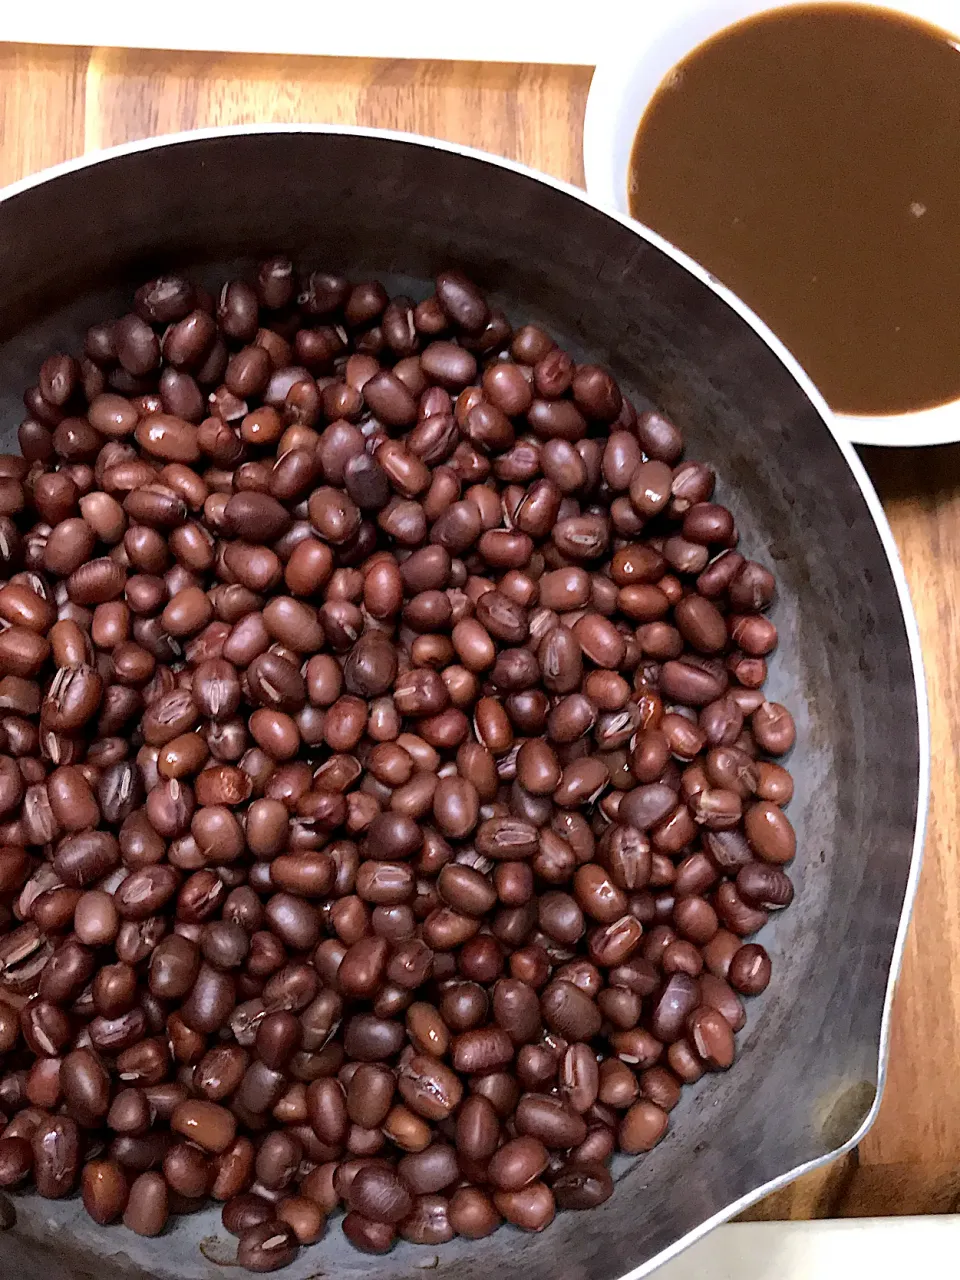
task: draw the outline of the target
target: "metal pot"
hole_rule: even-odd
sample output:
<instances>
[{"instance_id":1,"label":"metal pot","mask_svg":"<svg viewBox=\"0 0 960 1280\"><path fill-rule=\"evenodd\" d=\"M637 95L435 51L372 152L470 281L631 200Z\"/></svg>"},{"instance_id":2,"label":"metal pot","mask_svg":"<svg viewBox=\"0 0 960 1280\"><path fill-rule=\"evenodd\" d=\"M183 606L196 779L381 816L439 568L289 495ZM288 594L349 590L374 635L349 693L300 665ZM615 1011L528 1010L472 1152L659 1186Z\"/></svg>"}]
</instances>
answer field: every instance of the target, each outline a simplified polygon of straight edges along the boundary
<instances>
[{"instance_id":1,"label":"metal pot","mask_svg":"<svg viewBox=\"0 0 960 1280\"><path fill-rule=\"evenodd\" d=\"M795 906L760 935L773 956L774 981L751 1006L736 1066L685 1091L665 1141L648 1156L621 1163L615 1196L590 1214L563 1213L542 1235L525 1237L508 1228L481 1242L456 1241L438 1250L439 1265L463 1280L603 1280L643 1274L714 1225L856 1142L875 1115L884 1072L891 996L919 867L929 770L925 700L917 633L890 531L868 478L853 451L836 437L825 404L792 359L746 308L682 255L634 223L603 212L580 192L502 161L444 144L367 131L294 127L214 131L137 144L59 168L8 189L0 203L0 405L4 448L14 448L23 392L49 349L78 350L86 324L126 309L132 283L173 264L196 268L212 283L255 256L283 250L304 265L380 275L422 297L436 269L461 264L515 317L536 317L574 352L609 365L638 404L653 402L685 428L691 454L715 465L747 551L776 567L781 591L773 613L781 634L768 688L797 715L796 794L789 811L799 836ZM123 1228L96 1229L76 1201L46 1202L31 1194L15 1197L18 1225L0 1239L1 1274L23 1280L211 1280L224 1272L200 1251L201 1240L221 1235L225 1245L205 1247L224 1260L231 1254L216 1209L180 1219L161 1241L144 1241ZM294 1280L321 1275L407 1277L433 1262L433 1251L403 1244L375 1263L351 1249L335 1226L285 1274Z\"/></svg>"}]
</instances>

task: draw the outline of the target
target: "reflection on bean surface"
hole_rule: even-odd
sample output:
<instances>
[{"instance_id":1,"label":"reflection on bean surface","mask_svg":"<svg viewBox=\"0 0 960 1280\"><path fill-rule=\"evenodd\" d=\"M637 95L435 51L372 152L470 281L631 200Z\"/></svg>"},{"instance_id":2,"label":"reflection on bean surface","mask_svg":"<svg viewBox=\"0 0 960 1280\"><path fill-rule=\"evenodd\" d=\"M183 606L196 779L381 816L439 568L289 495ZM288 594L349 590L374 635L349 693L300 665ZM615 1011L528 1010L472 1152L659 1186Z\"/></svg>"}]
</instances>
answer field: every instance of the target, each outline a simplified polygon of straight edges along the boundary
<instances>
[{"instance_id":1,"label":"reflection on bean surface","mask_svg":"<svg viewBox=\"0 0 960 1280\"><path fill-rule=\"evenodd\" d=\"M489 1235L503 1222L541 1232L559 1211L593 1209L614 1193L608 1164L616 1150L641 1157L665 1137L683 1085L732 1066L748 1002L771 982L770 955L750 936L794 899L796 836L787 814L795 720L762 690L776 637L773 574L748 556L710 466L684 458L681 429L657 413L637 410L606 369L578 362L537 325L514 328L463 273L446 269L420 302L275 256L215 296L173 273L142 285L128 314L92 327L79 354L51 353L25 395L20 455L0 459L0 1078L0 1187L59 1199L79 1191L90 1218L154 1237L178 1214L215 1199L247 1271L277 1271L322 1237L331 1213L355 1248L377 1255L401 1240L432 1246Z\"/></svg>"}]
</instances>

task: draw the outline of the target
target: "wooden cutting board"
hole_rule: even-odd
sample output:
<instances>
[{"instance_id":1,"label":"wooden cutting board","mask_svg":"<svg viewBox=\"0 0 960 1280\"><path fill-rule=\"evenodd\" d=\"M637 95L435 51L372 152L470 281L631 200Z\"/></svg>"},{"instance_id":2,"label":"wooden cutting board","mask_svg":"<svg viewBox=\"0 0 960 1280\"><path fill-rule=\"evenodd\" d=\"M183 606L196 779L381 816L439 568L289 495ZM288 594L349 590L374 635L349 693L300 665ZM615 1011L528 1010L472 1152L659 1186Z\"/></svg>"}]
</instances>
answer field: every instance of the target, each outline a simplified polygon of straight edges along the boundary
<instances>
[{"instance_id":1,"label":"wooden cutting board","mask_svg":"<svg viewBox=\"0 0 960 1280\"><path fill-rule=\"evenodd\" d=\"M574 183L582 183L581 126L592 71L586 67L201 54L0 44L0 184L83 153L145 136L205 126L271 122L335 122L416 131L497 152ZM960 824L957 767L960 751L960 632L957 591L960 562L960 445L921 450L862 450L862 455L883 500L903 558L919 621L926 662L932 724L933 790L924 868L895 1011L889 1081L879 1120L856 1154L766 1201L750 1216L783 1217L950 1212L960 1203Z\"/></svg>"}]
</instances>

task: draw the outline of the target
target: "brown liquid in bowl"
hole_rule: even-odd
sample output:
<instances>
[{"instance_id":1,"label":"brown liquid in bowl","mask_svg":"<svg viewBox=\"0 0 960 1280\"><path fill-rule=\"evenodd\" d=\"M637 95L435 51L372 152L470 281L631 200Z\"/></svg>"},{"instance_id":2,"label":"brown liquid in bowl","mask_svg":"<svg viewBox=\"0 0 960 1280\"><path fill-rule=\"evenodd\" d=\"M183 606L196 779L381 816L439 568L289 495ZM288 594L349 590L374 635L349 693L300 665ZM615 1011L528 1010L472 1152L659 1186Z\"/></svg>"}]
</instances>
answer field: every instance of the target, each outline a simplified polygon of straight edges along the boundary
<instances>
[{"instance_id":1,"label":"brown liquid in bowl","mask_svg":"<svg viewBox=\"0 0 960 1280\"><path fill-rule=\"evenodd\" d=\"M884 414L921 409L960 397L960 52L944 33L912 19L858 5L821 4L780 9L730 27L683 59L659 88L640 124L630 160L630 212L703 264L754 308L800 360L835 409L849 413Z\"/></svg>"}]
</instances>

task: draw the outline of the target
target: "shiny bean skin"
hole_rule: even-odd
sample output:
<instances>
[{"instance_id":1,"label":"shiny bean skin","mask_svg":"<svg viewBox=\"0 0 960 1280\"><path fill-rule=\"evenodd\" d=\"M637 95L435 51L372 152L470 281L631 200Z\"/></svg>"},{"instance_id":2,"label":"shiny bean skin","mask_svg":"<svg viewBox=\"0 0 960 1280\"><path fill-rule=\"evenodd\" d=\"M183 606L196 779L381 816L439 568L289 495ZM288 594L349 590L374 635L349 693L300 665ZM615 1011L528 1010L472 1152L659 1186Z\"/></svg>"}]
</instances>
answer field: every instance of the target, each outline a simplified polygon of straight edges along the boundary
<instances>
[{"instance_id":1,"label":"shiny bean skin","mask_svg":"<svg viewBox=\"0 0 960 1280\"><path fill-rule=\"evenodd\" d=\"M297 1240L301 1245L314 1243L321 1238L326 1222L326 1216L321 1207L305 1196L290 1196L280 1202L277 1207L278 1218L292 1228Z\"/></svg>"},{"instance_id":2,"label":"shiny bean skin","mask_svg":"<svg viewBox=\"0 0 960 1280\"><path fill-rule=\"evenodd\" d=\"M18 436L22 454L0 457L0 1155L0 1185L59 1199L79 1190L88 1216L153 1238L212 1196L247 1271L279 1271L329 1228L372 1255L403 1241L438 1249L457 1235L479 1241L506 1222L540 1232L560 1209L596 1208L612 1195L611 1157L646 1153L664 1137L684 1085L733 1066L751 1002L773 979L770 953L750 938L804 887L804 853L787 813L794 782L782 761L803 748L802 727L764 685L778 635L775 575L749 556L750 501L685 452L682 430L655 409L638 410L605 367L581 362L538 325L513 325L453 263L421 302L320 268L305 272L281 251L211 293L177 272L143 283L126 314L106 315L76 348L41 353Z\"/></svg>"},{"instance_id":3,"label":"shiny bean skin","mask_svg":"<svg viewBox=\"0 0 960 1280\"><path fill-rule=\"evenodd\" d=\"M795 743L796 733L793 717L787 709L778 703L764 702L753 714L750 720L751 729L758 745L769 754L780 756L786 754Z\"/></svg>"},{"instance_id":4,"label":"shiny bean skin","mask_svg":"<svg viewBox=\"0 0 960 1280\"><path fill-rule=\"evenodd\" d=\"M251 1193L239 1193L229 1198L222 1211L222 1220L224 1228L233 1235L240 1235L253 1226L270 1221L272 1217L272 1205L264 1197Z\"/></svg>"},{"instance_id":5,"label":"shiny bean skin","mask_svg":"<svg viewBox=\"0 0 960 1280\"><path fill-rule=\"evenodd\" d=\"M613 1194L613 1180L604 1165L600 1161L579 1161L566 1166L559 1176L553 1179L551 1186L558 1208L581 1210L593 1208L604 1202Z\"/></svg>"},{"instance_id":6,"label":"shiny bean skin","mask_svg":"<svg viewBox=\"0 0 960 1280\"><path fill-rule=\"evenodd\" d=\"M231 1145L236 1134L236 1126L234 1118L227 1110L212 1103L198 1100L181 1103L174 1111L171 1120L171 1128L210 1153L220 1154Z\"/></svg>"},{"instance_id":7,"label":"shiny bean skin","mask_svg":"<svg viewBox=\"0 0 960 1280\"><path fill-rule=\"evenodd\" d=\"M480 1239L494 1232L502 1221L501 1216L490 1197L479 1188L468 1186L455 1191L449 1202L449 1221L457 1234L468 1239Z\"/></svg>"},{"instance_id":8,"label":"shiny bean skin","mask_svg":"<svg viewBox=\"0 0 960 1280\"><path fill-rule=\"evenodd\" d=\"M562 1100L546 1095L529 1094L522 1098L516 1111L516 1125L519 1133L539 1139L549 1148L566 1150L579 1145L587 1137L587 1123Z\"/></svg>"},{"instance_id":9,"label":"shiny bean skin","mask_svg":"<svg viewBox=\"0 0 960 1280\"><path fill-rule=\"evenodd\" d=\"M250 1227L240 1235L237 1253L237 1264L255 1273L268 1273L290 1265L297 1257L299 1241L294 1228L285 1221L269 1220Z\"/></svg>"},{"instance_id":10,"label":"shiny bean skin","mask_svg":"<svg viewBox=\"0 0 960 1280\"><path fill-rule=\"evenodd\" d=\"M763 800L772 802L783 808L793 797L793 779L784 767L773 762L759 761L757 767L756 795Z\"/></svg>"},{"instance_id":11,"label":"shiny bean skin","mask_svg":"<svg viewBox=\"0 0 960 1280\"><path fill-rule=\"evenodd\" d=\"M497 1191L516 1191L530 1183L540 1175L546 1167L549 1159L547 1148L536 1137L524 1136L507 1141L494 1155L488 1165L488 1178Z\"/></svg>"},{"instance_id":12,"label":"shiny bean skin","mask_svg":"<svg viewBox=\"0 0 960 1280\"><path fill-rule=\"evenodd\" d=\"M545 1229L555 1217L556 1204L552 1191L542 1181L535 1181L520 1189L511 1191L505 1190L498 1191L494 1196L494 1202L498 1210L508 1222L522 1229L539 1232Z\"/></svg>"},{"instance_id":13,"label":"shiny bean skin","mask_svg":"<svg viewBox=\"0 0 960 1280\"><path fill-rule=\"evenodd\" d=\"M352 1210L344 1216L342 1230L354 1247L363 1252L378 1254L386 1253L391 1249L395 1240L395 1229L392 1224L376 1222Z\"/></svg>"},{"instance_id":14,"label":"shiny bean skin","mask_svg":"<svg viewBox=\"0 0 960 1280\"><path fill-rule=\"evenodd\" d=\"M374 1166L366 1166L358 1171L351 1183L347 1196L347 1202L351 1210L374 1222L394 1225L407 1216L413 1207L412 1197L405 1181L393 1169Z\"/></svg>"},{"instance_id":15,"label":"shiny bean skin","mask_svg":"<svg viewBox=\"0 0 960 1280\"><path fill-rule=\"evenodd\" d=\"M76 1187L81 1171L81 1140L76 1122L68 1117L51 1117L41 1121L32 1137L33 1171L36 1189L43 1198L60 1199L70 1194Z\"/></svg>"},{"instance_id":16,"label":"shiny bean skin","mask_svg":"<svg viewBox=\"0 0 960 1280\"><path fill-rule=\"evenodd\" d=\"M86 1164L83 1170L81 1191L84 1207L89 1215L98 1225L105 1226L121 1217L126 1207L129 1194L128 1179L119 1165L112 1160L96 1160Z\"/></svg>"},{"instance_id":17,"label":"shiny bean skin","mask_svg":"<svg viewBox=\"0 0 960 1280\"><path fill-rule=\"evenodd\" d=\"M642 1098L627 1111L621 1123L619 1133L619 1143L621 1150L632 1155L649 1151L662 1139L668 1129L669 1117L664 1110L648 1099Z\"/></svg>"},{"instance_id":18,"label":"shiny bean skin","mask_svg":"<svg viewBox=\"0 0 960 1280\"><path fill-rule=\"evenodd\" d=\"M705 1004L693 1012L688 1019L687 1030L691 1043L704 1064L711 1070L727 1070L732 1064L735 1053L735 1048L733 1032L729 1024L720 1012Z\"/></svg>"},{"instance_id":19,"label":"shiny bean skin","mask_svg":"<svg viewBox=\"0 0 960 1280\"><path fill-rule=\"evenodd\" d=\"M771 968L769 957L763 947L756 944L745 944L736 951L731 959L728 971L728 980L734 989L744 995L755 995L761 993L766 987L769 981Z\"/></svg>"},{"instance_id":20,"label":"shiny bean skin","mask_svg":"<svg viewBox=\"0 0 960 1280\"><path fill-rule=\"evenodd\" d=\"M744 818L744 827L747 838L756 853L765 861L776 864L788 863L796 854L796 837L790 821L777 806L767 801L759 801L747 809Z\"/></svg>"}]
</instances>

